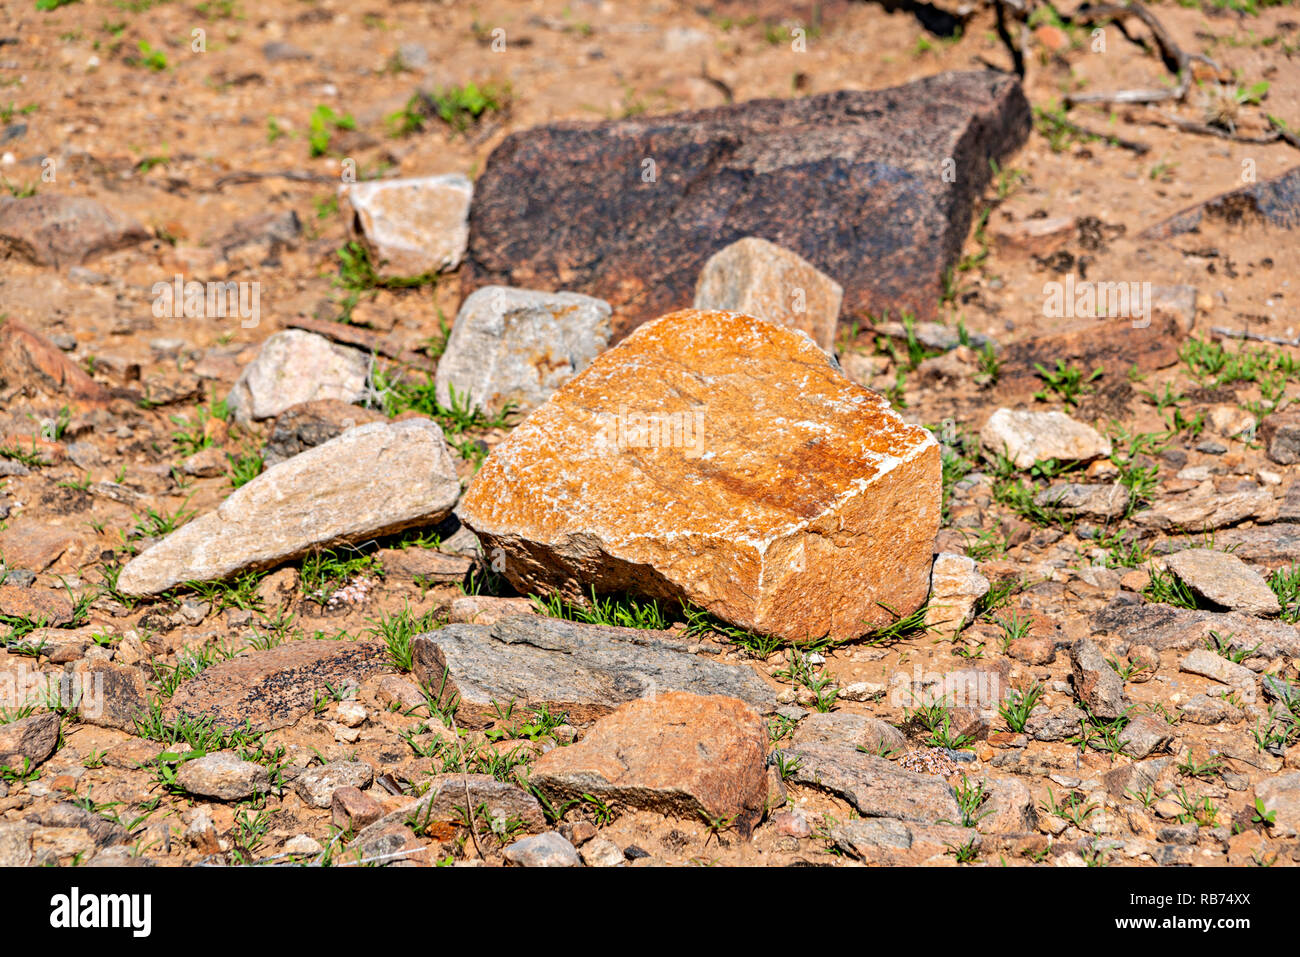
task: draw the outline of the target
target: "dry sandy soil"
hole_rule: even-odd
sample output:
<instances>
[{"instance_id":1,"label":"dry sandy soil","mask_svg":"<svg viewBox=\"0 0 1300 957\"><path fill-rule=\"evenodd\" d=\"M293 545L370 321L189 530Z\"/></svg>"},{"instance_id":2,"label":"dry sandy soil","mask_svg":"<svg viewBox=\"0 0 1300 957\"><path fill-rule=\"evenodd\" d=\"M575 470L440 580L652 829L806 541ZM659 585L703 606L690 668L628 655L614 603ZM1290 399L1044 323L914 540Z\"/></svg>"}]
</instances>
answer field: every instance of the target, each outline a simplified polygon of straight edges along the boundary
<instances>
[{"instance_id":1,"label":"dry sandy soil","mask_svg":"<svg viewBox=\"0 0 1300 957\"><path fill-rule=\"evenodd\" d=\"M348 238L334 196L344 162L364 175L477 174L504 135L552 120L611 118L837 90L882 88L949 70L1012 68L992 10L977 9L957 37L929 33L912 12L871 3L834 5L821 19L712 14L693 3L403 3L272 0L257 4L85 0L44 13L15 0L0 10L1 177L16 196L31 190L91 197L140 221L151 240L71 270L0 261L0 310L50 340L103 385L139 397L59 421L60 397L6 396L0 412L0 443L27 449L36 433L45 464L0 480L0 526L73 532L30 587L83 597L75 627L36 633L14 616L0 670L68 671L97 656L140 668L156 698L176 669L196 671L257 635L364 637L382 615L441 616L465 587L417 582L364 563L323 582L303 583L298 562L234 603L191 593L127 603L107 586L112 571L179 513L207 513L231 492L233 461L261 450L270 424L210 426L197 443L230 454L220 474L196 478L179 468L193 447L177 434L198 430L267 337L300 319L336 320L347 305L337 254ZM911 752L956 783L1008 777L1025 785L1033 828L982 828L978 850L923 845L899 862L1289 864L1300 860L1295 834L1257 808L1255 786L1297 769L1295 728L1260 746L1274 702L1253 686L1210 724L1191 723L1179 708L1200 693L1220 701L1234 689L1179 668L1189 649L1164 648L1142 663L1123 636L1101 634L1092 617L1121 591L1160 600L1162 534L1135 530L1131 515L1104 526L1035 515L979 457L974 435L998 405L1064 410L1115 437L1114 475L1151 467L1144 507L1196 490L1267 489L1280 503L1297 474L1238 425L1280 410L1295 392L1300 348L1221 339L1214 327L1286 339L1296 336L1300 242L1249 217L1158 242L1139 234L1188 206L1297 166L1300 153L1282 138L1260 143L1177 129L1170 116L1202 124L1227 110L1240 137L1268 138L1267 113L1300 130L1300 11L1284 5L1250 12L1162 3L1152 7L1180 46L1213 59L1180 105L1074 107L1071 123L1146 146L1140 151L1059 129L1051 118L1066 94L1171 84L1143 26L1106 25L1101 53L1088 27L1024 31L1025 95L1045 115L985 198L986 226L973 231L942 318L1006 345L1064 328L1069 320L1045 315L1043 284L1073 270L1091 279L1195 288L1178 324L1183 359L1043 394L982 380L980 356L962 350L944 366L878 339L867 316L845 324L841 352L863 357L852 369L951 445L953 490L940 548L974 556L999 597L955 640L920 631L826 650L814 668L836 687L874 685L827 706L903 726ZM346 854L328 809L310 808L291 787L247 803L197 800L168 781L175 742L82 722L67 713L59 749L30 775L11 768L0 785L0 828L30 824L10 862L150 861L162 865L283 859L291 838L302 861ZM1168 722L1167 762L1148 790L1107 776L1136 763L1114 742L1124 723L1075 726L1051 741L1011 732L1002 718L934 732L890 692L894 678L996 668L1016 688L1042 687L1042 714L1075 706L1069 645L1091 635L1127 674L1132 710ZM641 863L853 864L860 855L828 835L855 812L842 798L794 781L752 838L651 812L575 806L560 824L577 841L588 823ZM336 720L338 701L261 741L261 757L288 776L320 761L364 760L400 794L444 767L405 742L436 718L384 708L370 679L354 692L370 715L358 737ZM351 323L409 351L430 350L461 301L455 274L415 289L361 291ZM154 319L151 288L178 275L261 282L261 321ZM473 84L501 91L501 102L459 131L442 122L396 137L390 118L416 92ZM221 239L250 215L296 212L302 232L288 247L224 258ZM454 827L413 838L406 863L502 857L500 840ZM1267 352L1258 375L1227 382L1190 340ZM812 693L781 676L786 657L721 646L720 657L758 668L796 704L816 708ZM105 845L88 824L57 819L50 808L68 800L129 830ZM1242 652L1246 668L1295 682L1300 659ZM323 105L353 122L331 127L322 156L311 155L312 113ZM1059 216L1074 220L1035 248L1022 245L1025 223ZM76 631L82 645L56 662L35 644L43 633L52 646ZM1010 653L1015 619L1038 645ZM369 585L328 604L321 599L360 577ZM802 53L790 48L794 26L810 27ZM1251 558L1266 572L1290 566L1286 559ZM1268 529L1258 516L1236 522L1241 533ZM470 432L489 449L505 429ZM1238 101L1266 81L1263 106ZM471 734L473 752L506 748ZM935 744L960 744L960 764Z\"/></svg>"}]
</instances>

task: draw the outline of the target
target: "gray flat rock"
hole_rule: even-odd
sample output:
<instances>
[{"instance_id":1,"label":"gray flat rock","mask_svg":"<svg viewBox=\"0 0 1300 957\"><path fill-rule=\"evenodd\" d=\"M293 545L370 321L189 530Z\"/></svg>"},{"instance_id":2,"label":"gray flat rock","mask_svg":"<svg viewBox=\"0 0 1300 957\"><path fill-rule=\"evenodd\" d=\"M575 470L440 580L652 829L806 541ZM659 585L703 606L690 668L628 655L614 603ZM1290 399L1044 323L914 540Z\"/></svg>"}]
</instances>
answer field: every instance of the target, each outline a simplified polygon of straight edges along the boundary
<instances>
[{"instance_id":1,"label":"gray flat rock","mask_svg":"<svg viewBox=\"0 0 1300 957\"><path fill-rule=\"evenodd\" d=\"M669 633L590 625L526 614L504 618L490 625L457 624L419 636L413 642L414 675L434 691L460 696L459 722L469 724L495 717L494 702L504 705L513 699L526 708L543 705L568 712L572 721L586 722L602 716L627 701L670 690L738 698L764 714L775 709L774 691L749 667L719 663L706 656L688 653L687 644Z\"/></svg>"}]
</instances>

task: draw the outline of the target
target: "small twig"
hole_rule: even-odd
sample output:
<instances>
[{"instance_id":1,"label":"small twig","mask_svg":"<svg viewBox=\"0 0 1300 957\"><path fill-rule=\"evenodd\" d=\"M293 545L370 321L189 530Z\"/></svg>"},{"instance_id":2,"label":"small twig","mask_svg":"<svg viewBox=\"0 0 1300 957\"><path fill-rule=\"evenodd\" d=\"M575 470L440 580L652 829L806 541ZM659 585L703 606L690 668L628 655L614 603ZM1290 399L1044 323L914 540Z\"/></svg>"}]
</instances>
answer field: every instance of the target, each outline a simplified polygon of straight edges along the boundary
<instances>
[{"instance_id":1,"label":"small twig","mask_svg":"<svg viewBox=\"0 0 1300 957\"><path fill-rule=\"evenodd\" d=\"M1125 5L1105 4L1093 7L1086 4L1064 19L1071 23L1092 23L1102 20L1116 20L1131 16L1136 17L1144 23L1151 32L1166 68L1177 77L1177 85L1171 90L1127 90L1070 95L1065 98L1067 106L1076 103L1152 103L1172 100L1180 101L1185 97L1190 85L1190 64L1194 61L1204 62L1218 74L1221 70L1213 60L1200 54L1187 54L1174 40L1162 23L1143 4L1133 1Z\"/></svg>"},{"instance_id":2,"label":"small twig","mask_svg":"<svg viewBox=\"0 0 1300 957\"><path fill-rule=\"evenodd\" d=\"M403 859L427 850L424 846L419 848L409 848L355 861L344 861L338 866L343 867L357 866L397 859Z\"/></svg>"},{"instance_id":3,"label":"small twig","mask_svg":"<svg viewBox=\"0 0 1300 957\"><path fill-rule=\"evenodd\" d=\"M1300 337L1289 339L1250 332L1249 330L1233 330L1222 327L1211 327L1211 333L1229 338L1250 340L1263 342L1276 345L1300 347Z\"/></svg>"},{"instance_id":4,"label":"small twig","mask_svg":"<svg viewBox=\"0 0 1300 957\"><path fill-rule=\"evenodd\" d=\"M1164 90L1125 90L1067 94L1064 98L1064 103L1068 107L1080 104L1108 103L1147 104L1172 100L1179 101L1185 96L1188 85L1184 76L1176 88Z\"/></svg>"},{"instance_id":5,"label":"small twig","mask_svg":"<svg viewBox=\"0 0 1300 957\"><path fill-rule=\"evenodd\" d=\"M1181 74L1186 68L1190 58L1173 39L1161 22L1141 4L1135 1L1127 4L1103 4L1096 6L1085 4L1065 19L1071 23L1094 23L1100 20L1121 20L1129 16L1135 16L1144 23L1151 32L1167 68L1174 74Z\"/></svg>"},{"instance_id":6,"label":"small twig","mask_svg":"<svg viewBox=\"0 0 1300 957\"><path fill-rule=\"evenodd\" d=\"M1184 119L1160 110L1160 116L1181 130L1204 135L1210 135L1242 143L1261 144L1271 143L1284 138L1279 130L1273 128L1266 134L1259 136L1244 135L1215 126Z\"/></svg>"},{"instance_id":7,"label":"small twig","mask_svg":"<svg viewBox=\"0 0 1300 957\"><path fill-rule=\"evenodd\" d=\"M1027 30L1023 22L1025 11L1023 0L996 0L996 18L997 34L1010 53L1013 63L1013 70L1020 79L1024 79L1026 74L1025 67L1024 50L1028 49ZM1011 36L1008 24L1008 7L1015 18L1021 20L1021 47L1017 47Z\"/></svg>"},{"instance_id":8,"label":"small twig","mask_svg":"<svg viewBox=\"0 0 1300 957\"><path fill-rule=\"evenodd\" d=\"M1150 151L1150 145L1141 142L1122 138L1114 134L1098 132L1060 117L1053 116L1051 121L1079 135L1106 142L1110 144L1133 152L1139 155L1143 155Z\"/></svg>"},{"instance_id":9,"label":"small twig","mask_svg":"<svg viewBox=\"0 0 1300 957\"><path fill-rule=\"evenodd\" d=\"M1280 138L1289 144L1300 149L1300 136L1285 126L1281 121L1270 115L1267 115L1267 120L1271 128L1277 132Z\"/></svg>"},{"instance_id":10,"label":"small twig","mask_svg":"<svg viewBox=\"0 0 1300 957\"><path fill-rule=\"evenodd\" d=\"M238 171L221 176L216 180L214 187L219 189L227 185L251 182L271 178L283 178L295 181L308 182L342 182L338 174L332 175L290 170L265 172L251 171Z\"/></svg>"}]
</instances>

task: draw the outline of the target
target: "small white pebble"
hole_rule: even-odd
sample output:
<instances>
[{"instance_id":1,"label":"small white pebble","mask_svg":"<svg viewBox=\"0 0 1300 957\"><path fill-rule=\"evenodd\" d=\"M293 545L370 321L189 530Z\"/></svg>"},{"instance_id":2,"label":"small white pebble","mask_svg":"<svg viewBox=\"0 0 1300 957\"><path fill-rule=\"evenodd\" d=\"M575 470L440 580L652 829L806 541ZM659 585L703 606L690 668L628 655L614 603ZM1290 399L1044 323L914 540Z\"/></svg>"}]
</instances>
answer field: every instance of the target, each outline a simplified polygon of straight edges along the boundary
<instances>
[{"instance_id":1,"label":"small white pebble","mask_svg":"<svg viewBox=\"0 0 1300 957\"><path fill-rule=\"evenodd\" d=\"M345 701L339 704L337 711L337 717L339 722L349 728L359 728L364 724L367 718L367 709L357 701Z\"/></svg>"}]
</instances>

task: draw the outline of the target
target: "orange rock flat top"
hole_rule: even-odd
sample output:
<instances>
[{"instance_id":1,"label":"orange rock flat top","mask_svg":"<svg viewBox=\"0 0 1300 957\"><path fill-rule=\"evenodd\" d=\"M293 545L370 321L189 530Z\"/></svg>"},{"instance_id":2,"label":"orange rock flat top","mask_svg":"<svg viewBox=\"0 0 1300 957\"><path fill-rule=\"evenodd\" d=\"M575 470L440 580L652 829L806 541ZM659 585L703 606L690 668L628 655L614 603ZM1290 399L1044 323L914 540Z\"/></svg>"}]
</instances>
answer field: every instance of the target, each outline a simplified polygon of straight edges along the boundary
<instances>
[{"instance_id":1,"label":"orange rock flat top","mask_svg":"<svg viewBox=\"0 0 1300 957\"><path fill-rule=\"evenodd\" d=\"M463 501L475 528L489 530L526 521L535 537L547 538L587 529L622 530L620 537L718 536L758 547L799 528L936 443L926 430L905 423L884 398L849 381L808 337L738 313L683 310L647 324L598 359L525 420L485 463Z\"/></svg>"}]
</instances>

